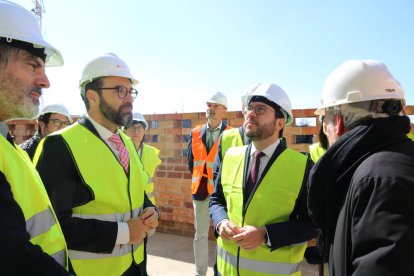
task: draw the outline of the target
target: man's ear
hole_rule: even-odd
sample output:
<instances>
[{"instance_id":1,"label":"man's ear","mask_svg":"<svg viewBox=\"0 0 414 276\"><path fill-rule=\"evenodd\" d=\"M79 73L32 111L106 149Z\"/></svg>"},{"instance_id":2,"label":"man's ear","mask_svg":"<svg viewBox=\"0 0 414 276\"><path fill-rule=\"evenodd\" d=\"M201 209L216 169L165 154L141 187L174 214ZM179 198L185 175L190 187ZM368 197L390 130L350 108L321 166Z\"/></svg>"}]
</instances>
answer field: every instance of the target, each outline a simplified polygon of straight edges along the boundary
<instances>
[{"instance_id":1,"label":"man's ear","mask_svg":"<svg viewBox=\"0 0 414 276\"><path fill-rule=\"evenodd\" d=\"M38 122L39 128L40 130L41 128L41 130L45 128L45 123L44 122L39 120Z\"/></svg>"},{"instance_id":2,"label":"man's ear","mask_svg":"<svg viewBox=\"0 0 414 276\"><path fill-rule=\"evenodd\" d=\"M343 136L344 130L343 123L343 119L342 115L336 115L335 118L336 124L335 129L336 133L338 136L339 138L342 134Z\"/></svg>"},{"instance_id":3,"label":"man's ear","mask_svg":"<svg viewBox=\"0 0 414 276\"><path fill-rule=\"evenodd\" d=\"M87 98L90 104L91 103L95 103L97 102L99 97L97 92L91 89L88 89L85 93L85 95Z\"/></svg>"}]
</instances>

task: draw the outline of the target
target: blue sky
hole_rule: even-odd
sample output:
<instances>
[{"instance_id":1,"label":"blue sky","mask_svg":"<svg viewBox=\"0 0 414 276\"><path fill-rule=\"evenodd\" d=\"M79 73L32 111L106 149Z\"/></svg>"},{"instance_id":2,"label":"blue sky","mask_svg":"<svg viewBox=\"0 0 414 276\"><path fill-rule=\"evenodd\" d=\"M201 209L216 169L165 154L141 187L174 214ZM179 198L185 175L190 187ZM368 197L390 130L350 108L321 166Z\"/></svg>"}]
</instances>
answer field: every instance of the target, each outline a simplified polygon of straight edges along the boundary
<instances>
[{"instance_id":1,"label":"blue sky","mask_svg":"<svg viewBox=\"0 0 414 276\"><path fill-rule=\"evenodd\" d=\"M289 94L293 108L309 108L318 106L324 80L330 72L342 62L349 59L376 59L384 62L404 87L408 104L414 105L414 2L409 0L349 0L345 1L299 0L258 0L254 1L238 0L150 0L81 0L44 0L43 32L46 39L62 52L66 64L62 67L48 68L47 72L51 82L51 88L45 90L43 104L64 103L72 114L84 114L85 108L79 95L78 82L85 64L99 53L112 52L125 60L140 83L136 87L140 92L134 104L134 110L147 114L204 111L204 100L218 90L228 96L229 110L239 110L241 105L240 97L248 86L261 82L277 83ZM30 10L33 6L32 0L13 0Z\"/></svg>"}]
</instances>

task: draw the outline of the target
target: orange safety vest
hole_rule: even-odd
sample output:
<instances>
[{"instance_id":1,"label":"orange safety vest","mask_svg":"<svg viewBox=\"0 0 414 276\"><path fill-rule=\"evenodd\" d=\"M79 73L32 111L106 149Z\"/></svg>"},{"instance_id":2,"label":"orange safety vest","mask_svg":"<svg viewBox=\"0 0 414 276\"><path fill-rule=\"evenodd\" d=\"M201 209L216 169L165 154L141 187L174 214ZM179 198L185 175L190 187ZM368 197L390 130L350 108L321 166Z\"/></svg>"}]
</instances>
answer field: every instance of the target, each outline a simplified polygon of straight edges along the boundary
<instances>
[{"instance_id":1,"label":"orange safety vest","mask_svg":"<svg viewBox=\"0 0 414 276\"><path fill-rule=\"evenodd\" d=\"M212 172L214 160L218 149L218 145L219 139L216 139L213 145L208 154L205 146L202 140L201 130L204 125L198 125L193 129L192 134L192 151L194 159L193 160L192 186L192 194L196 194L201 181L202 177L207 177L208 180L207 185L208 194L212 194L214 189L213 170ZM206 166L207 175L203 174ZM228 125L224 130L231 129Z\"/></svg>"}]
</instances>

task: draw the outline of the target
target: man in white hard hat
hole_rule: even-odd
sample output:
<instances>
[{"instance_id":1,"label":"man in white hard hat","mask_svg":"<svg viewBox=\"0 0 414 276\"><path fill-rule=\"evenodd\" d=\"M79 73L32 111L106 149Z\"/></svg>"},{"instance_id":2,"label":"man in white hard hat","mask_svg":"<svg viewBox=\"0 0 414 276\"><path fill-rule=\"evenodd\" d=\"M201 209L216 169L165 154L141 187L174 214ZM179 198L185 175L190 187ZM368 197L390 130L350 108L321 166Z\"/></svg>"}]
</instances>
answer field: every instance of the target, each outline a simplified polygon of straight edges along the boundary
<instances>
[{"instance_id":1,"label":"man in white hard hat","mask_svg":"<svg viewBox=\"0 0 414 276\"><path fill-rule=\"evenodd\" d=\"M157 168L162 162L159 156L160 150L156 148L145 143L145 131L148 130L148 123L145 118L141 113L135 112L133 118L131 125L125 128L125 133L130 137L134 144L145 170L148 174L149 178L145 186L145 190L146 194L151 201L155 206L154 181L155 175ZM144 276L148 275L146 267L147 261L147 256L146 252L147 244L147 237L144 240L144 260L141 266L142 270ZM150 237L153 233L149 233Z\"/></svg>"},{"instance_id":2,"label":"man in white hard hat","mask_svg":"<svg viewBox=\"0 0 414 276\"><path fill-rule=\"evenodd\" d=\"M68 244L70 258L74 271L78 275L142 275L139 265L143 260L143 238L158 225L159 214L145 194L144 189L149 177L144 170L133 143L119 128L130 123L132 119L132 104L138 93L134 86L138 82L132 75L126 63L114 54L103 54L91 60L84 68L80 82L81 95L85 103L87 114L79 119L76 123L58 132L53 133L41 140L34 159L36 166L54 205Z\"/></svg>"},{"instance_id":3,"label":"man in white hard hat","mask_svg":"<svg viewBox=\"0 0 414 276\"><path fill-rule=\"evenodd\" d=\"M41 139L51 133L70 125L73 121L70 115L68 109L64 105L60 104L52 104L44 107L39 114L37 118L37 122L38 126L37 130L33 136L29 139L19 145L23 150L27 152L30 158L33 159L36 150L39 143Z\"/></svg>"},{"instance_id":4,"label":"man in white hard hat","mask_svg":"<svg viewBox=\"0 0 414 276\"><path fill-rule=\"evenodd\" d=\"M248 89L243 101L245 119L244 124L245 135L253 141L248 145L229 148L224 156L221 168L216 179L214 192L211 197L210 210L217 236L217 267L219 275L291 275L300 273L300 267L308 241L316 235L315 228L308 216L306 205L307 192L306 185L309 171L313 163L307 156L286 147L280 140L280 134L286 124L291 124L293 120L290 101L285 92L276 84L258 84Z\"/></svg>"},{"instance_id":5,"label":"man in white hard hat","mask_svg":"<svg viewBox=\"0 0 414 276\"><path fill-rule=\"evenodd\" d=\"M39 100L43 88L49 88L49 81L45 73L45 66L56 65L63 65L63 59L58 51L43 39L35 18L31 12L16 4L6 1L0 1L0 242L2 249L0 256L0 275L69 275L65 268L67 264L66 243L41 179L25 153L13 142L6 122L15 118L34 118L38 112Z\"/></svg>"},{"instance_id":6,"label":"man in white hard hat","mask_svg":"<svg viewBox=\"0 0 414 276\"><path fill-rule=\"evenodd\" d=\"M227 112L227 99L224 94L220 92L216 92L206 100L206 112L207 124L199 125L192 129L189 137L188 148L188 167L191 174L192 172L192 193L195 221L194 220L195 236L193 241L196 270L196 275L204 276L207 272L208 266L208 237L210 226L209 204L210 196L213 191L214 182L212 169L215 156L217 152L218 144L218 138L223 131L230 128L223 120Z\"/></svg>"},{"instance_id":7,"label":"man in white hard hat","mask_svg":"<svg viewBox=\"0 0 414 276\"><path fill-rule=\"evenodd\" d=\"M414 142L407 137L410 127L410 119L401 112L405 102L403 88L383 63L373 60L349 60L340 65L329 75L324 84L322 95L322 103L316 113L325 115L326 132L329 142L329 148L312 170L310 177L308 205L311 217L320 228L330 251L329 263L330 275L414 275L412 248L414 247Z\"/></svg>"}]
</instances>

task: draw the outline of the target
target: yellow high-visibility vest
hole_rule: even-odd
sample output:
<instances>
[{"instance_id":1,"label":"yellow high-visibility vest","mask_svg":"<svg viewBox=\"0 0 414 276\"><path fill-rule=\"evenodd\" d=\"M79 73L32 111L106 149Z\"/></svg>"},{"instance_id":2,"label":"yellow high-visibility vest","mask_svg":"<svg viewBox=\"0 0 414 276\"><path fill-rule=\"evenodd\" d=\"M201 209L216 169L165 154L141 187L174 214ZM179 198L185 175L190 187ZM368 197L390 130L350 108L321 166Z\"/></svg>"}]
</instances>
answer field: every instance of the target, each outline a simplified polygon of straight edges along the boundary
<instances>
[{"instance_id":1,"label":"yellow high-visibility vest","mask_svg":"<svg viewBox=\"0 0 414 276\"><path fill-rule=\"evenodd\" d=\"M16 145L14 147L0 134L0 146L1 150L0 159L0 170L5 176L11 188L15 200L21 208L25 219L27 232L30 234L30 242L40 246L44 252L50 255L60 264L67 269L67 252L65 239L42 181L26 152Z\"/></svg>"},{"instance_id":2,"label":"yellow high-visibility vest","mask_svg":"<svg viewBox=\"0 0 414 276\"><path fill-rule=\"evenodd\" d=\"M74 159L77 168L85 184L93 191L94 199L87 203L73 208L73 217L118 222L126 222L130 219L138 216L143 212L144 194L144 188L148 180L148 174L144 171L142 163L139 158L132 140L121 131L119 134L130 154L129 171L129 178L116 157L104 142L82 125L76 123L51 135L61 135L67 144ZM75 272L78 276L101 275L120 275L126 271L134 261L137 265L143 261L143 244L116 246L111 254L69 250L69 257ZM44 140L39 143L38 152L42 150Z\"/></svg>"},{"instance_id":3,"label":"yellow high-visibility vest","mask_svg":"<svg viewBox=\"0 0 414 276\"><path fill-rule=\"evenodd\" d=\"M223 132L221 136L221 157L223 158L225 154L229 148L239 146L243 146L243 140L241 136L240 137L240 132L238 128L234 128L223 131Z\"/></svg>"},{"instance_id":4,"label":"yellow high-visibility vest","mask_svg":"<svg viewBox=\"0 0 414 276\"><path fill-rule=\"evenodd\" d=\"M326 151L326 149L322 148L319 142L317 143L315 143L309 146L309 151L312 161L315 163L319 160Z\"/></svg>"},{"instance_id":5,"label":"yellow high-visibility vest","mask_svg":"<svg viewBox=\"0 0 414 276\"><path fill-rule=\"evenodd\" d=\"M247 146L235 147L228 150L223 160L222 175L221 181L227 206L229 220L240 226L251 225L258 227L274 223L288 221L294 207L302 185L306 167L307 160L306 156L290 149L286 149L273 163L257 188L244 214L243 213L243 173ZM243 276L260 275L300 275L299 267L302 262L307 243L286 246L273 251L264 244L253 250L245 250L241 248L233 241L225 241L220 236L217 240L217 267L220 275L239 275Z\"/></svg>"},{"instance_id":6,"label":"yellow high-visibility vest","mask_svg":"<svg viewBox=\"0 0 414 276\"><path fill-rule=\"evenodd\" d=\"M161 164L161 160L159 157L159 152L160 152L157 148L150 146L146 144L143 144L141 158L141 160L143 164L144 170L148 173L149 177L147 184L146 186L145 184L145 191L148 197L155 206L154 185L154 176L157 166Z\"/></svg>"}]
</instances>

